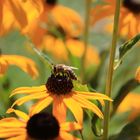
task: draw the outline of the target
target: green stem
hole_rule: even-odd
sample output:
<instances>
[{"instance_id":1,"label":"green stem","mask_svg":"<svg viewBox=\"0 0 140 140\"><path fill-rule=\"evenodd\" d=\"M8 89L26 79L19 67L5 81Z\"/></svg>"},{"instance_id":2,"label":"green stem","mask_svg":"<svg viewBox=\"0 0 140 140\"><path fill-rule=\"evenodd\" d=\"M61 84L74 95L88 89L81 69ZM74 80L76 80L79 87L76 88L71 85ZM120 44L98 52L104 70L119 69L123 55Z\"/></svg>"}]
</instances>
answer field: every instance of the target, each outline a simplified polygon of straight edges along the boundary
<instances>
[{"instance_id":1,"label":"green stem","mask_svg":"<svg viewBox=\"0 0 140 140\"><path fill-rule=\"evenodd\" d=\"M85 71L85 62L87 51L88 45L89 31L90 17L90 13L92 0L86 0L86 11L85 20L85 24L84 39L84 50L82 58L81 66L82 70L82 79L84 77Z\"/></svg>"},{"instance_id":2,"label":"green stem","mask_svg":"<svg viewBox=\"0 0 140 140\"><path fill-rule=\"evenodd\" d=\"M116 6L115 10L114 23L113 32L112 47L110 49L109 67L107 77L106 88L105 92L107 96L111 97L112 84L113 72L114 63L115 55L117 41L118 33L119 18L120 12L120 8L121 0L116 0ZM108 140L108 131L110 116L110 107L111 103L110 102L106 102L105 107L104 122L103 130L104 128L103 140Z\"/></svg>"},{"instance_id":3,"label":"green stem","mask_svg":"<svg viewBox=\"0 0 140 140\"><path fill-rule=\"evenodd\" d=\"M83 130L79 130L81 137L82 140L84 140L83 134L82 131Z\"/></svg>"}]
</instances>

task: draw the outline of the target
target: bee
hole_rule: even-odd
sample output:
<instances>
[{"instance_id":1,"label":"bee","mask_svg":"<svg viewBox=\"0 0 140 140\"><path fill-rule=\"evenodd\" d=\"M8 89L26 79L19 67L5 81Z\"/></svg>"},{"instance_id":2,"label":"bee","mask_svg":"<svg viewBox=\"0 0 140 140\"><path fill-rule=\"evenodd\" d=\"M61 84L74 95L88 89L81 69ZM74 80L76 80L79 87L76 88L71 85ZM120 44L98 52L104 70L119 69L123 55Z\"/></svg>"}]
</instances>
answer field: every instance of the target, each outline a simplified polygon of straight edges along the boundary
<instances>
[{"instance_id":1,"label":"bee","mask_svg":"<svg viewBox=\"0 0 140 140\"><path fill-rule=\"evenodd\" d=\"M77 80L77 76L75 74L73 70L79 69L74 67L63 65L65 64L57 64L55 65L54 65L53 69L53 73L56 75L62 73L62 74L66 74L69 78L73 80Z\"/></svg>"}]
</instances>

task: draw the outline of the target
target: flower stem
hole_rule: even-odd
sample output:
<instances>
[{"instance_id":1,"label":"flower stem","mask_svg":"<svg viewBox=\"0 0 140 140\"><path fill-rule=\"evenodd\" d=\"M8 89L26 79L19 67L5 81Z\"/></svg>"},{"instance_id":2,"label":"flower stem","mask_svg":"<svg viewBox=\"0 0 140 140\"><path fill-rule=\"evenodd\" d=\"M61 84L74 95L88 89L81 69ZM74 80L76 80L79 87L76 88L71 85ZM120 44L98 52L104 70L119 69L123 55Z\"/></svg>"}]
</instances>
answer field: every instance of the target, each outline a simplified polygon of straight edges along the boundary
<instances>
[{"instance_id":1,"label":"flower stem","mask_svg":"<svg viewBox=\"0 0 140 140\"><path fill-rule=\"evenodd\" d=\"M113 31L112 46L110 49L109 67L107 76L106 89L105 91L106 95L110 97L111 95L112 86L113 70L114 64L115 54L117 42L118 30L119 21L120 9L121 0L116 0L116 6L115 10L114 23ZM104 122L104 127L103 125L104 129L103 140L108 140L108 131L110 116L110 107L111 103L110 102L106 102L105 107Z\"/></svg>"},{"instance_id":2,"label":"flower stem","mask_svg":"<svg viewBox=\"0 0 140 140\"><path fill-rule=\"evenodd\" d=\"M81 137L82 140L84 140L83 134L82 131L83 130L79 130Z\"/></svg>"},{"instance_id":3,"label":"flower stem","mask_svg":"<svg viewBox=\"0 0 140 140\"><path fill-rule=\"evenodd\" d=\"M86 3L86 8L85 23L84 38L84 50L82 58L81 66L82 70L82 77L84 77L85 71L85 62L87 51L88 45L89 31L90 17L90 12L92 0L87 0L85 1Z\"/></svg>"}]
</instances>

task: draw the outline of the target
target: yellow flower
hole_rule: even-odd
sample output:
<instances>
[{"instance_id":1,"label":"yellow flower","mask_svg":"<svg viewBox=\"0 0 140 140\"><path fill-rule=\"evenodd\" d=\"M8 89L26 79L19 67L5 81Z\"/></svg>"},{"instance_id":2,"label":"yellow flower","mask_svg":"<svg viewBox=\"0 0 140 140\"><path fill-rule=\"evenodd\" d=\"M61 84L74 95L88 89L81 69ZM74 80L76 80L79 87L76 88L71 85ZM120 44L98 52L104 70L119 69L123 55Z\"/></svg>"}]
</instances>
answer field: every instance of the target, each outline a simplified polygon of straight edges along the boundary
<instances>
[{"instance_id":1,"label":"yellow flower","mask_svg":"<svg viewBox=\"0 0 140 140\"><path fill-rule=\"evenodd\" d=\"M12 107L15 105L21 105L29 100L38 99L39 101L32 106L32 109L31 114L34 114L34 112L39 112L45 108L50 104L53 102L53 115L61 122L65 121L67 108L71 111L79 124L82 124L83 120L83 109L81 108L85 108L90 110L96 114L101 118L103 118L103 115L99 108L93 103L88 100L98 100L103 106L104 102L103 100L107 100L111 101L111 99L105 95L98 93L89 92L75 91L73 89L73 85L72 80L76 79L70 69L65 69L68 67L63 67L60 65L56 65L53 70L52 74L51 75L48 79L46 85L44 85L36 87L23 87L17 88L12 92L11 96L19 94L25 94L27 95L18 99L13 103Z\"/></svg>"},{"instance_id":2,"label":"yellow flower","mask_svg":"<svg viewBox=\"0 0 140 140\"><path fill-rule=\"evenodd\" d=\"M15 65L22 69L22 70L30 75L34 78L38 76L38 71L37 71L35 63L30 59L23 56L13 55L0 55L0 76L3 76L7 70L10 65Z\"/></svg>"},{"instance_id":3,"label":"yellow flower","mask_svg":"<svg viewBox=\"0 0 140 140\"><path fill-rule=\"evenodd\" d=\"M33 0L1 0L0 3L0 30L0 35L2 35L8 32L12 29L17 28L21 30L25 29L26 28L39 16L43 9L42 1L40 0L36 1L36 2ZM30 12L29 10L30 8Z\"/></svg>"},{"instance_id":4,"label":"yellow flower","mask_svg":"<svg viewBox=\"0 0 140 140\"><path fill-rule=\"evenodd\" d=\"M83 29L83 23L81 18L78 13L71 9L67 7L60 5L59 5L55 3L56 2L52 3L46 0L47 1L43 3L44 5L44 9L43 11L37 19L31 24L30 25L27 30L27 34L31 37L32 41L37 45L38 45L41 43L42 39L48 31L49 29L53 28L60 29L64 31L67 37L68 36L76 37L78 36L82 33ZM44 26L46 27L43 27Z\"/></svg>"},{"instance_id":5,"label":"yellow flower","mask_svg":"<svg viewBox=\"0 0 140 140\"><path fill-rule=\"evenodd\" d=\"M25 113L21 111L12 109L9 109L7 113L11 113L13 112L19 117L17 118L12 117L1 119L0 122L0 138L4 138L7 140L21 140L40 139L53 139L55 138L57 140L81 140L77 138L68 133L70 131L77 130L81 129L81 127L78 123L72 122L66 122L59 124L55 117L47 113L44 113L32 114L32 117L30 114L28 115ZM42 124L41 121L44 122L42 126Z\"/></svg>"},{"instance_id":6,"label":"yellow flower","mask_svg":"<svg viewBox=\"0 0 140 140\"><path fill-rule=\"evenodd\" d=\"M123 0L122 2L122 6L120 12L120 21L119 30L120 34L126 37L132 38L134 36L140 32L140 21L139 23L140 17L140 2L136 0ZM93 24L94 24L101 19L105 18L106 17L112 16L114 15L115 5L115 0L103 0L107 3L105 5L99 6L98 6L91 12L93 17ZM110 24L106 27L110 30L112 30L112 24L111 26Z\"/></svg>"},{"instance_id":7,"label":"yellow flower","mask_svg":"<svg viewBox=\"0 0 140 140\"><path fill-rule=\"evenodd\" d=\"M41 48L52 54L56 59L61 60L68 62L69 58L68 56L68 52L67 49L68 49L70 53L74 56L78 58L81 58L84 52L84 42L77 39L74 39L70 38L66 39L66 43L64 43L64 41L60 38L54 37L53 35L49 35L49 34L45 36L42 43L40 48ZM95 66L99 65L100 61L100 58L98 52L95 47L89 45L87 49L86 62L86 66L97 65Z\"/></svg>"},{"instance_id":8,"label":"yellow flower","mask_svg":"<svg viewBox=\"0 0 140 140\"><path fill-rule=\"evenodd\" d=\"M140 116L140 101L139 103L140 99L140 94L136 93L129 93L122 102L118 108L117 112L120 113L126 112L130 111L129 115L128 120L132 120L135 119L139 114Z\"/></svg>"}]
</instances>

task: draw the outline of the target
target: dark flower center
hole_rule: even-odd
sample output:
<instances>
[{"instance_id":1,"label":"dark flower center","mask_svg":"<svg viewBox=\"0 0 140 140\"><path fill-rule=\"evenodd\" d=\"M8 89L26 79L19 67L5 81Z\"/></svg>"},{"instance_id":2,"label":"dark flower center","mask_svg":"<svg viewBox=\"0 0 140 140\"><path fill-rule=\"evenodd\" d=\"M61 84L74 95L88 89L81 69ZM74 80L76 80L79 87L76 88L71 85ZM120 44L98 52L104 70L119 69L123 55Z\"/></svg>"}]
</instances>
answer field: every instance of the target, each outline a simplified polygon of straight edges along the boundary
<instances>
[{"instance_id":1,"label":"dark flower center","mask_svg":"<svg viewBox=\"0 0 140 140\"><path fill-rule=\"evenodd\" d=\"M46 3L50 5L55 5L57 2L57 0L45 0Z\"/></svg>"},{"instance_id":2,"label":"dark flower center","mask_svg":"<svg viewBox=\"0 0 140 140\"><path fill-rule=\"evenodd\" d=\"M29 119L29 121L27 123L27 128L26 126L28 136L32 139L45 140L52 140L58 137L60 128L59 125L59 124L55 117L50 114L46 113L39 113L34 115Z\"/></svg>"},{"instance_id":3,"label":"dark flower center","mask_svg":"<svg viewBox=\"0 0 140 140\"><path fill-rule=\"evenodd\" d=\"M140 14L140 1L138 0L123 0L123 6L125 7L135 14Z\"/></svg>"},{"instance_id":4,"label":"dark flower center","mask_svg":"<svg viewBox=\"0 0 140 140\"><path fill-rule=\"evenodd\" d=\"M56 75L52 74L48 79L47 83L46 84L46 88L47 88L49 92L59 95L67 94L67 93L71 92L72 88L73 88L73 84L71 79L66 75L60 74Z\"/></svg>"}]
</instances>

